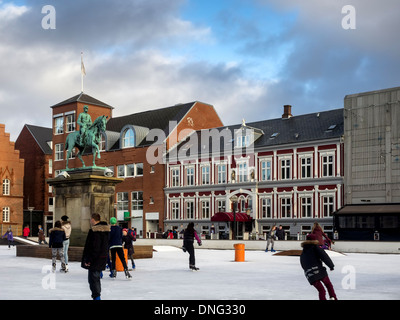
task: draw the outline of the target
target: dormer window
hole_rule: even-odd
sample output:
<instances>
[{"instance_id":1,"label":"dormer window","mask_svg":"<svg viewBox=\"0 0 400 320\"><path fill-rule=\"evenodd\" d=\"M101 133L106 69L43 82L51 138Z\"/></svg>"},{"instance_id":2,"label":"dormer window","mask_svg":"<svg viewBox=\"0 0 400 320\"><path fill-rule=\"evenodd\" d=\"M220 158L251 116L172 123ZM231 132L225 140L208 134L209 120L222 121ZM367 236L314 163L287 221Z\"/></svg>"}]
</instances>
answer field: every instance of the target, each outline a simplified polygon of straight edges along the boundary
<instances>
[{"instance_id":1,"label":"dormer window","mask_svg":"<svg viewBox=\"0 0 400 320\"><path fill-rule=\"evenodd\" d=\"M273 133L270 138L270 139L274 139L279 136L280 133L276 133L278 132L274 133Z\"/></svg>"},{"instance_id":2,"label":"dormer window","mask_svg":"<svg viewBox=\"0 0 400 320\"><path fill-rule=\"evenodd\" d=\"M122 148L127 148L134 147L135 145L135 135L133 129L130 128L126 130L125 131L123 135L122 144Z\"/></svg>"}]
</instances>

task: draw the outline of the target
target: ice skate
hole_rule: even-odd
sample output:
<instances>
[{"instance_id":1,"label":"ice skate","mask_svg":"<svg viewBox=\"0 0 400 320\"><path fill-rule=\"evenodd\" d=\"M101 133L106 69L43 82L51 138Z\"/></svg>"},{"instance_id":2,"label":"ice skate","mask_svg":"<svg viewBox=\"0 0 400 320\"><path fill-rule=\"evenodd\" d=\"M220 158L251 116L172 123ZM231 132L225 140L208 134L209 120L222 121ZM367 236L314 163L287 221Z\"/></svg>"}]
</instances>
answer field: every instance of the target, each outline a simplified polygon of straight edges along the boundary
<instances>
[{"instance_id":1,"label":"ice skate","mask_svg":"<svg viewBox=\"0 0 400 320\"><path fill-rule=\"evenodd\" d=\"M56 265L54 262L52 265L52 272L55 273L56 269Z\"/></svg>"},{"instance_id":2,"label":"ice skate","mask_svg":"<svg viewBox=\"0 0 400 320\"><path fill-rule=\"evenodd\" d=\"M185 254L187 250L186 249L183 245L181 248L182 249Z\"/></svg>"},{"instance_id":3,"label":"ice skate","mask_svg":"<svg viewBox=\"0 0 400 320\"><path fill-rule=\"evenodd\" d=\"M124 272L125 272L126 279L132 279L132 277L127 268Z\"/></svg>"},{"instance_id":4,"label":"ice skate","mask_svg":"<svg viewBox=\"0 0 400 320\"><path fill-rule=\"evenodd\" d=\"M116 270L112 270L110 274L110 277L113 279L115 279L117 274Z\"/></svg>"},{"instance_id":5,"label":"ice skate","mask_svg":"<svg viewBox=\"0 0 400 320\"><path fill-rule=\"evenodd\" d=\"M199 271L200 269L193 265L190 265L189 268L193 271Z\"/></svg>"}]
</instances>

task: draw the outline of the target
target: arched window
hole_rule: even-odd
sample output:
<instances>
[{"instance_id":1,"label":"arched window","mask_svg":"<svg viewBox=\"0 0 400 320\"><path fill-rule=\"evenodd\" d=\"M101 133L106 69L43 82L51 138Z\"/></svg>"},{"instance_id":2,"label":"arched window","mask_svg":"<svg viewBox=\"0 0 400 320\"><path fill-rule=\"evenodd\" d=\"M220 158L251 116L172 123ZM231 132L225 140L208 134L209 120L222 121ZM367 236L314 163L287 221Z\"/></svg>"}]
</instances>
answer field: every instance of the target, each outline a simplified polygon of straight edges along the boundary
<instances>
[{"instance_id":1,"label":"arched window","mask_svg":"<svg viewBox=\"0 0 400 320\"><path fill-rule=\"evenodd\" d=\"M10 180L8 179L4 179L3 182L3 195L8 196L10 195Z\"/></svg>"},{"instance_id":2,"label":"arched window","mask_svg":"<svg viewBox=\"0 0 400 320\"><path fill-rule=\"evenodd\" d=\"M4 223L9 223L10 221L10 208L8 207L4 207L2 211L2 219Z\"/></svg>"},{"instance_id":3,"label":"arched window","mask_svg":"<svg viewBox=\"0 0 400 320\"><path fill-rule=\"evenodd\" d=\"M123 135L122 148L127 148L136 146L135 145L135 134L133 130L133 129L130 128L126 130Z\"/></svg>"}]
</instances>

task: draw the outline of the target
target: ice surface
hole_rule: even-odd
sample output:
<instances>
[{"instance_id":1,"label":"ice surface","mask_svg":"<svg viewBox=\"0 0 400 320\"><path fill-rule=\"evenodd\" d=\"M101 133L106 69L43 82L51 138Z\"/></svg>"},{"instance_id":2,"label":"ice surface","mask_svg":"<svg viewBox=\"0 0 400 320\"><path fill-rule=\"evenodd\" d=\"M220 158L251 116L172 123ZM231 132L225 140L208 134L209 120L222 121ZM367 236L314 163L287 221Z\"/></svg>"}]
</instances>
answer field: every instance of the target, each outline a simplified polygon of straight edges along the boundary
<instances>
[{"instance_id":1,"label":"ice surface","mask_svg":"<svg viewBox=\"0 0 400 320\"><path fill-rule=\"evenodd\" d=\"M234 262L234 250L196 250L196 264L200 269L199 273L188 270L188 254L177 248L171 247L156 247L153 259L136 260L136 270L131 272L133 279L128 281L120 272L115 280L110 279L106 271L102 283L102 300L123 300L127 299L140 300L266 300L270 299L281 300L301 300L305 299L318 300L317 290L308 284L299 263L299 257L278 256L260 251L246 251L246 262ZM15 248L9 250L7 246L0 246L0 299L67 300L90 300L90 292L87 280L87 271L81 268L79 262L69 262L70 273L65 274L58 272L61 263L57 260L57 270L55 274L50 273L51 261L46 259L16 257ZM386 299L400 299L400 255L354 254L329 253L335 264L335 271L328 272L339 299L343 300Z\"/></svg>"}]
</instances>

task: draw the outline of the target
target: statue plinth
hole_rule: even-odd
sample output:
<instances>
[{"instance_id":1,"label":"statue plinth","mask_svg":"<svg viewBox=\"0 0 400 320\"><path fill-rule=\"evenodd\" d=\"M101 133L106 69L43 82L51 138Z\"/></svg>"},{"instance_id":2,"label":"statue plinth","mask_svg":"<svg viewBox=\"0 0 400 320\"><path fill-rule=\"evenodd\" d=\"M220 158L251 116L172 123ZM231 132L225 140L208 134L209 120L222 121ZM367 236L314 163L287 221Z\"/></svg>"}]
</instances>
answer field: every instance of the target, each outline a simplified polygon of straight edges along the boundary
<instances>
[{"instance_id":1,"label":"statue plinth","mask_svg":"<svg viewBox=\"0 0 400 320\"><path fill-rule=\"evenodd\" d=\"M62 216L67 215L72 224L72 231L70 241L70 246L84 246L87 235L90 228L91 213L99 213L102 221L109 221L110 217L114 216L114 210L115 188L117 184L125 181L122 178L106 177L102 168L90 168L85 168L68 171L67 175L47 180L48 184L53 187L53 194L55 195L54 212L54 221L61 220Z\"/></svg>"}]
</instances>

